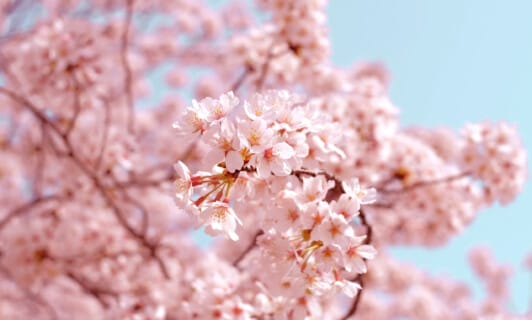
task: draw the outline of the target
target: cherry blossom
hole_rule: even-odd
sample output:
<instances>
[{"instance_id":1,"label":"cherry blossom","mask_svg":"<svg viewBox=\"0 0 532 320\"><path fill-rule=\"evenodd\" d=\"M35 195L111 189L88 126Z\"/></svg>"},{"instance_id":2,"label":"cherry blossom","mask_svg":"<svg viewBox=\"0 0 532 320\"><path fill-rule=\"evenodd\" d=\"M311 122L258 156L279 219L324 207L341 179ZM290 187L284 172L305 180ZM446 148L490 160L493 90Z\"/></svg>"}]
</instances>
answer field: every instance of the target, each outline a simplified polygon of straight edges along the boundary
<instances>
[{"instance_id":1,"label":"cherry blossom","mask_svg":"<svg viewBox=\"0 0 532 320\"><path fill-rule=\"evenodd\" d=\"M497 262L488 248L475 248L469 255L471 268L486 293L479 299L474 298L468 285L399 261L390 249L398 245L443 246L466 229L487 206L510 203L523 189L527 175L527 156L517 128L504 122L468 123L461 130L404 126L389 93L390 78L383 63L361 62L344 69L331 64L325 0L259 0L252 2L228 1L215 7L206 1L186 0L0 1L0 293L0 319L298 319L529 319L507 307L511 298L508 283L514 271L509 265ZM527 256L524 267L531 270L532 258Z\"/></svg>"}]
</instances>

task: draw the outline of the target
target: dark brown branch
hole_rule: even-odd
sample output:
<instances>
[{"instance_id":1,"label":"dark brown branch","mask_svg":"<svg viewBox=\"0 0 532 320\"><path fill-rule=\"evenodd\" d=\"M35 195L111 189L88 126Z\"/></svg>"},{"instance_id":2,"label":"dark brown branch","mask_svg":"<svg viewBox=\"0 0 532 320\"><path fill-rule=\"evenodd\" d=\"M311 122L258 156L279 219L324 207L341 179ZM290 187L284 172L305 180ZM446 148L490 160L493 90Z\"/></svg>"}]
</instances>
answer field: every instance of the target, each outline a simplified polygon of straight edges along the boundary
<instances>
[{"instance_id":1,"label":"dark brown branch","mask_svg":"<svg viewBox=\"0 0 532 320\"><path fill-rule=\"evenodd\" d=\"M369 244L372 243L373 230L372 229L371 225L368 223L365 211L364 211L362 207L359 212L359 216L361 224L366 227L366 238L365 238L363 243L365 244Z\"/></svg>"},{"instance_id":2,"label":"dark brown branch","mask_svg":"<svg viewBox=\"0 0 532 320\"><path fill-rule=\"evenodd\" d=\"M290 174L294 175L299 178L304 175L314 177L321 175L328 179L328 180L332 180L337 184L341 184L341 182L335 178L335 177L328 173L323 171L317 172L315 172L303 169L299 169L301 170L295 170Z\"/></svg>"}]
</instances>

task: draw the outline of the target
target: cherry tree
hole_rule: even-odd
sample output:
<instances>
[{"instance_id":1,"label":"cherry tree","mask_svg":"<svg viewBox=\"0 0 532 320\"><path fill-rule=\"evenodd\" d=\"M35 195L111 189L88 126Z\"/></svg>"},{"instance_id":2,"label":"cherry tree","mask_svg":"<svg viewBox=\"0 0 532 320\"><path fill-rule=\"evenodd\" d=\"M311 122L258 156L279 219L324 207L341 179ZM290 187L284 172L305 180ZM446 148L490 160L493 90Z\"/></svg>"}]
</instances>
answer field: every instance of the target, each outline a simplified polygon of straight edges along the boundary
<instances>
[{"instance_id":1,"label":"cherry tree","mask_svg":"<svg viewBox=\"0 0 532 320\"><path fill-rule=\"evenodd\" d=\"M0 0L0 318L11 319L477 319L526 319L508 310L510 267L495 262L488 248L475 249L469 256L472 268L487 289L482 302L474 298L465 283L436 277L394 258L389 249L394 245L441 246L462 232L486 206L510 203L522 189L526 178L526 154L515 127L501 122L471 123L459 131L400 126L399 112L387 94L389 77L383 65L363 62L345 70L336 67L330 62L325 0L258 0L252 3L231 0L216 8L196 0ZM193 229L215 237L212 245L203 250L193 238ZM532 255L524 262L532 270Z\"/></svg>"}]
</instances>

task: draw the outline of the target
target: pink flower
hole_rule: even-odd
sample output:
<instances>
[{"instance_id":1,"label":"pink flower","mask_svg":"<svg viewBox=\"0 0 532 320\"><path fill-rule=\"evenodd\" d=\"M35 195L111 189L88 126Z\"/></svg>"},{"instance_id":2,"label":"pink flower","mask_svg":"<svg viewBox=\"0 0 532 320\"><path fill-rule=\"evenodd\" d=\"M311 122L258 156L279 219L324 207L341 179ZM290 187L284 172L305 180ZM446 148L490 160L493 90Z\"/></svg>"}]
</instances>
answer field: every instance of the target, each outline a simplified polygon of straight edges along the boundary
<instances>
[{"instance_id":1,"label":"pink flower","mask_svg":"<svg viewBox=\"0 0 532 320\"><path fill-rule=\"evenodd\" d=\"M241 119L238 124L238 130L242 147L249 149L253 153L258 153L271 146L271 142L273 139L273 132L267 126L267 122L259 117L258 119L253 121L245 120Z\"/></svg>"},{"instance_id":2,"label":"pink flower","mask_svg":"<svg viewBox=\"0 0 532 320\"><path fill-rule=\"evenodd\" d=\"M359 199L348 195L344 193L340 197L337 201L333 201L331 204L332 210L337 213L342 215L349 222L351 219L359 214L360 207L360 203Z\"/></svg>"},{"instance_id":3,"label":"pink flower","mask_svg":"<svg viewBox=\"0 0 532 320\"><path fill-rule=\"evenodd\" d=\"M321 272L326 273L330 273L342 264L342 252L339 246L335 244L325 245L316 251L314 255L314 261L317 269Z\"/></svg>"},{"instance_id":4,"label":"pink flower","mask_svg":"<svg viewBox=\"0 0 532 320\"><path fill-rule=\"evenodd\" d=\"M328 215L322 222L314 227L312 231L311 238L313 239L322 241L326 245L336 244L342 247L347 247L348 244L355 235L353 229L345 219L344 216L333 212L329 210Z\"/></svg>"},{"instance_id":5,"label":"pink flower","mask_svg":"<svg viewBox=\"0 0 532 320\"><path fill-rule=\"evenodd\" d=\"M239 153L240 141L237 135L236 130L234 125L226 119L222 119L216 124L211 126L207 131L204 136L205 141L212 147L205 157L206 162L210 167L224 161L229 172L233 172L242 168L244 161L240 152Z\"/></svg>"},{"instance_id":6,"label":"pink flower","mask_svg":"<svg viewBox=\"0 0 532 320\"><path fill-rule=\"evenodd\" d=\"M367 268L364 259L373 259L377 253L376 249L370 245L357 245L356 243L359 239L353 243L353 245L346 250L344 257L344 265L345 269L349 272L353 271L360 274L367 272Z\"/></svg>"},{"instance_id":7,"label":"pink flower","mask_svg":"<svg viewBox=\"0 0 532 320\"><path fill-rule=\"evenodd\" d=\"M273 225L275 229L281 232L287 231L288 229L293 228L297 229L299 226L302 213L300 209L297 205L292 198L280 198L276 204L278 207L265 217L265 223Z\"/></svg>"},{"instance_id":8,"label":"pink flower","mask_svg":"<svg viewBox=\"0 0 532 320\"><path fill-rule=\"evenodd\" d=\"M252 120L256 120L263 117L266 118L271 115L272 111L271 105L264 102L262 98L257 95L255 95L253 101L244 103L244 111L247 117Z\"/></svg>"},{"instance_id":9,"label":"pink flower","mask_svg":"<svg viewBox=\"0 0 532 320\"><path fill-rule=\"evenodd\" d=\"M362 288L359 283L353 281L345 280L347 279L343 279L339 280L334 281L334 287L338 290L342 292L349 297L352 298L356 296L359 290L363 289Z\"/></svg>"},{"instance_id":10,"label":"pink flower","mask_svg":"<svg viewBox=\"0 0 532 320\"><path fill-rule=\"evenodd\" d=\"M463 166L465 170L470 171L473 176L481 180L483 185L485 201L490 204L497 200L502 204L508 204L521 191L525 183L527 174L527 156L521 141L515 128L505 123L481 123L467 125L464 130L464 135L466 139L463 151Z\"/></svg>"},{"instance_id":11,"label":"pink flower","mask_svg":"<svg viewBox=\"0 0 532 320\"><path fill-rule=\"evenodd\" d=\"M195 100L192 101L192 106L187 108L182 118L178 121L173 124L173 128L178 129L178 134L183 136L189 139L193 139L203 133L207 128L207 122L208 114L206 109L199 103Z\"/></svg>"},{"instance_id":12,"label":"pink flower","mask_svg":"<svg viewBox=\"0 0 532 320\"><path fill-rule=\"evenodd\" d=\"M325 199L327 193L330 189L334 187L334 181L327 180L324 176L320 175L315 177L311 177L303 178L303 183L302 190L294 191L287 191L285 195L294 198L295 202L302 207L306 206L309 203L317 202Z\"/></svg>"},{"instance_id":13,"label":"pink flower","mask_svg":"<svg viewBox=\"0 0 532 320\"><path fill-rule=\"evenodd\" d=\"M205 230L208 234L215 235L222 233L226 234L231 240L235 241L239 239L239 238L235 231L236 229L237 223L241 225L243 224L232 208L225 202L216 201L207 204L201 208L200 216L199 218L205 226Z\"/></svg>"},{"instance_id":14,"label":"pink flower","mask_svg":"<svg viewBox=\"0 0 532 320\"><path fill-rule=\"evenodd\" d=\"M219 99L205 98L200 102L204 107L207 113L207 120L210 122L220 120L226 116L233 108L239 104L239 100L231 91L226 94L222 94Z\"/></svg>"},{"instance_id":15,"label":"pink flower","mask_svg":"<svg viewBox=\"0 0 532 320\"><path fill-rule=\"evenodd\" d=\"M272 174L279 176L285 176L290 174L292 170L289 160L296 154L293 148L285 142L281 142L275 144L271 147L256 155L252 158L252 162L256 167L258 176L262 178L266 178Z\"/></svg>"},{"instance_id":16,"label":"pink flower","mask_svg":"<svg viewBox=\"0 0 532 320\"><path fill-rule=\"evenodd\" d=\"M376 201L377 197L376 189L372 188L366 189L362 189L359 183L358 179L350 179L352 180L342 182L342 187L345 193L349 196L356 199L362 204L370 204Z\"/></svg>"},{"instance_id":17,"label":"pink flower","mask_svg":"<svg viewBox=\"0 0 532 320\"><path fill-rule=\"evenodd\" d=\"M189 204L192 194L192 183L189 169L183 162L179 161L173 166L175 170L178 175L178 177L175 181L176 192L175 197L176 195L176 203L181 206Z\"/></svg>"}]
</instances>

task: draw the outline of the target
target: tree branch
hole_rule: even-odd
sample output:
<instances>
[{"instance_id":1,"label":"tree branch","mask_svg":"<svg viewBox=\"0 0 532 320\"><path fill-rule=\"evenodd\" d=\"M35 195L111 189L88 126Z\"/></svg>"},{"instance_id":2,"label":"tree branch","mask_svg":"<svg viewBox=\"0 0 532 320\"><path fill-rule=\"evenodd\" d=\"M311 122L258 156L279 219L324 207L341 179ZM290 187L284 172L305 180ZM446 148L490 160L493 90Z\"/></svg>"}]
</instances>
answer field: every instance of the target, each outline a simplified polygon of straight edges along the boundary
<instances>
[{"instance_id":1,"label":"tree branch","mask_svg":"<svg viewBox=\"0 0 532 320\"><path fill-rule=\"evenodd\" d=\"M254 235L253 239L243 252L234 260L232 264L233 266L238 268L239 263L244 259L247 255L256 245L256 241L259 236L263 234L263 232L264 231L260 230Z\"/></svg>"},{"instance_id":2,"label":"tree branch","mask_svg":"<svg viewBox=\"0 0 532 320\"><path fill-rule=\"evenodd\" d=\"M11 272L0 263L0 274L3 274L5 278L15 285L25 296L28 300L35 304L40 306L45 309L50 316L51 319L58 319L57 313L51 305L44 299L16 280L14 276L10 273Z\"/></svg>"},{"instance_id":3,"label":"tree branch","mask_svg":"<svg viewBox=\"0 0 532 320\"><path fill-rule=\"evenodd\" d=\"M138 232L129 224L122 211L113 199L109 193L110 190L100 180L95 173L92 172L76 154L69 139L56 124L46 117L41 111L25 98L10 90L0 86L0 92L8 96L28 109L37 119L51 128L62 140L67 150L66 156L71 160L80 171L92 181L97 192L101 195L108 206L112 211L120 225L142 246L147 249L149 253L157 262L164 277L169 279L169 274L164 263L157 253L157 246L149 241L142 233Z\"/></svg>"},{"instance_id":4,"label":"tree branch","mask_svg":"<svg viewBox=\"0 0 532 320\"><path fill-rule=\"evenodd\" d=\"M57 195L51 195L53 196L38 197L10 211L0 222L0 232L8 225L11 220L20 215L25 213L34 208L45 203L60 199Z\"/></svg>"},{"instance_id":5,"label":"tree branch","mask_svg":"<svg viewBox=\"0 0 532 320\"><path fill-rule=\"evenodd\" d=\"M248 66L246 66L244 70L240 76L239 76L235 82L230 88L231 91L236 92L241 87L245 80L248 76L251 70L252 69Z\"/></svg>"},{"instance_id":6,"label":"tree branch","mask_svg":"<svg viewBox=\"0 0 532 320\"><path fill-rule=\"evenodd\" d=\"M134 106L133 102L132 79L132 74L131 67L129 63L127 55L128 55L129 37L130 29L133 13L133 8L134 0L126 0L126 12L124 22L124 28L121 39L121 61L124 73L124 88L126 95L126 102L128 110L128 121L127 126L129 132L134 132Z\"/></svg>"},{"instance_id":7,"label":"tree branch","mask_svg":"<svg viewBox=\"0 0 532 320\"><path fill-rule=\"evenodd\" d=\"M90 283L85 279L75 274L71 271L66 271L65 276L72 280L87 294L95 298L101 306L105 309L109 307L109 304L104 298L105 295L115 296L119 294L109 289L102 288Z\"/></svg>"},{"instance_id":8,"label":"tree branch","mask_svg":"<svg viewBox=\"0 0 532 320\"><path fill-rule=\"evenodd\" d=\"M378 191L385 194L394 194L411 191L420 188L424 187L443 183L450 182L464 178L470 176L472 172L467 171L445 177L432 180L426 180L418 181L403 187L403 188L394 189L380 188Z\"/></svg>"},{"instance_id":9,"label":"tree branch","mask_svg":"<svg viewBox=\"0 0 532 320\"><path fill-rule=\"evenodd\" d=\"M357 293L357 294L351 305L350 309L348 311L341 319L342 320L346 320L350 317L355 314L357 310L361 300L362 294L362 289L360 289ZM362 288L363 284L363 275L358 275L355 281L359 282L359 283Z\"/></svg>"},{"instance_id":10,"label":"tree branch","mask_svg":"<svg viewBox=\"0 0 532 320\"><path fill-rule=\"evenodd\" d=\"M361 207L360 211L359 216L361 224L366 227L367 231L366 232L366 237L363 242L363 244L371 244L372 242L373 231L371 225L368 223L366 215L363 209ZM357 310L361 300L363 292L362 293L363 289L360 289L357 294L352 303L350 308L346 314L340 320L346 320L350 317L355 314ZM359 283L362 288L363 286L363 281L364 275L360 274L353 280Z\"/></svg>"}]
</instances>

